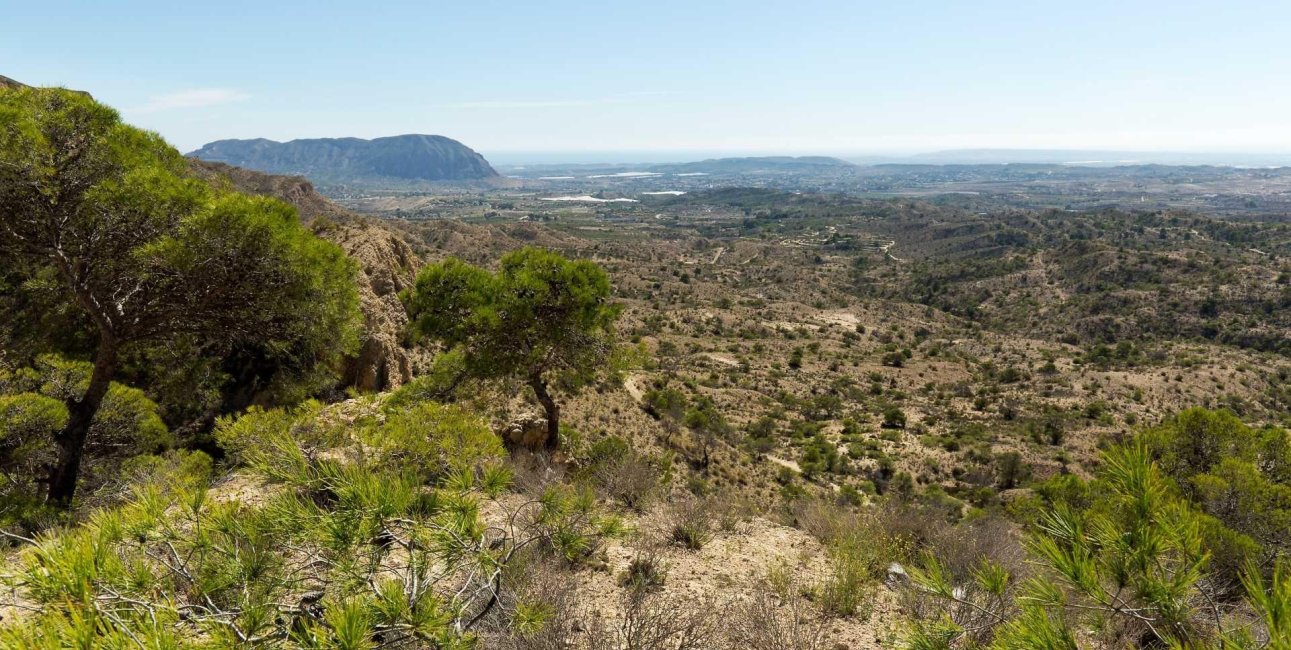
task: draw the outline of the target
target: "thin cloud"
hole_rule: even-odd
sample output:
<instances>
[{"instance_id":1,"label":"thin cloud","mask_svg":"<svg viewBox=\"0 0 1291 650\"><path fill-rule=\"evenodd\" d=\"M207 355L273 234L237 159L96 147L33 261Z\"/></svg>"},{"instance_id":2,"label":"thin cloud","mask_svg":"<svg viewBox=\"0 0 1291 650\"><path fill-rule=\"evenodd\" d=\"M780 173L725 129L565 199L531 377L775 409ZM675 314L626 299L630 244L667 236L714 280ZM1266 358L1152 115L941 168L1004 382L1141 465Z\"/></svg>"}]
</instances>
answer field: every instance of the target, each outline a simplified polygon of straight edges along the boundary
<instances>
[{"instance_id":1,"label":"thin cloud","mask_svg":"<svg viewBox=\"0 0 1291 650\"><path fill-rule=\"evenodd\" d=\"M237 90L229 89L211 88L213 89L194 89L154 96L145 104L135 109L140 112L148 113L180 109L204 108L243 101L250 98L250 95Z\"/></svg>"},{"instance_id":2,"label":"thin cloud","mask_svg":"<svg viewBox=\"0 0 1291 650\"><path fill-rule=\"evenodd\" d=\"M648 91L631 91L617 94L612 97L615 99L636 99L674 95L672 91Z\"/></svg>"},{"instance_id":3,"label":"thin cloud","mask_svg":"<svg viewBox=\"0 0 1291 650\"><path fill-rule=\"evenodd\" d=\"M492 100L490 101L476 101L445 104L445 106L451 108L478 109L513 109L548 108L592 105L599 102L588 100Z\"/></svg>"},{"instance_id":4,"label":"thin cloud","mask_svg":"<svg viewBox=\"0 0 1291 650\"><path fill-rule=\"evenodd\" d=\"M636 91L617 94L600 98L539 100L522 99L518 100L495 100L460 102L446 104L442 107L460 109L521 109L560 108L601 105L619 103L628 103L653 97L657 97L672 94L665 91Z\"/></svg>"}]
</instances>

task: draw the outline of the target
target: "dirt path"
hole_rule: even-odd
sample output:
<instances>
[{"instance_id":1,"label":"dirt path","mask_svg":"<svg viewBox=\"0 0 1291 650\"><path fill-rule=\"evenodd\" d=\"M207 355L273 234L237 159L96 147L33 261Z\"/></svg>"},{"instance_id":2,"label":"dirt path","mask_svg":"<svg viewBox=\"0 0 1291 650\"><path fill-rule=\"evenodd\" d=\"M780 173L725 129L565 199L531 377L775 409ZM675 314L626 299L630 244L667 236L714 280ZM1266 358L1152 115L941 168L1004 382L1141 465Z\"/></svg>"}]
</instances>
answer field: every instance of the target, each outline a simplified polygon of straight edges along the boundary
<instances>
[{"instance_id":1,"label":"dirt path","mask_svg":"<svg viewBox=\"0 0 1291 650\"><path fill-rule=\"evenodd\" d=\"M726 355L715 353L704 353L705 357L721 364L734 367L739 365L737 360L728 355Z\"/></svg>"},{"instance_id":2,"label":"dirt path","mask_svg":"<svg viewBox=\"0 0 1291 650\"><path fill-rule=\"evenodd\" d=\"M896 241L890 241L880 246L880 249L886 256L895 261L902 262L907 261L897 257L891 253L890 254L890 249L896 245Z\"/></svg>"},{"instance_id":3,"label":"dirt path","mask_svg":"<svg viewBox=\"0 0 1291 650\"><path fill-rule=\"evenodd\" d=\"M829 324L847 327L854 327L860 323L859 319L856 315L846 311L839 311L835 312L829 312L823 313L818 316L819 320Z\"/></svg>"},{"instance_id":4,"label":"dirt path","mask_svg":"<svg viewBox=\"0 0 1291 650\"><path fill-rule=\"evenodd\" d=\"M768 461L790 469L800 474L802 471L800 465L795 461L783 459L773 455L768 454L766 457Z\"/></svg>"}]
</instances>

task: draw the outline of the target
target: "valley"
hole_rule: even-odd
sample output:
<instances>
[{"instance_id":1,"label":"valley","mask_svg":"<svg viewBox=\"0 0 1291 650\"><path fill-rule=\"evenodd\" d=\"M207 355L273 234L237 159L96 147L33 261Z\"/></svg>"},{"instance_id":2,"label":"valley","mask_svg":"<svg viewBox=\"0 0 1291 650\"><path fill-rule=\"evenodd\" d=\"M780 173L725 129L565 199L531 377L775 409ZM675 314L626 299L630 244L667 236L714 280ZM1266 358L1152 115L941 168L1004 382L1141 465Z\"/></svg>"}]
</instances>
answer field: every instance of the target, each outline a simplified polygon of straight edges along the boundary
<instances>
[{"instance_id":1,"label":"valley","mask_svg":"<svg viewBox=\"0 0 1291 650\"><path fill-rule=\"evenodd\" d=\"M16 122L0 144L0 580L0 647L606 650L748 650L1121 648L1280 649L1291 633L1279 616L1291 605L1291 231L1288 168L1054 165L859 165L831 157L746 157L673 164L494 167L460 142L434 137L215 142L187 157L84 93L4 83L0 112Z\"/></svg>"}]
</instances>

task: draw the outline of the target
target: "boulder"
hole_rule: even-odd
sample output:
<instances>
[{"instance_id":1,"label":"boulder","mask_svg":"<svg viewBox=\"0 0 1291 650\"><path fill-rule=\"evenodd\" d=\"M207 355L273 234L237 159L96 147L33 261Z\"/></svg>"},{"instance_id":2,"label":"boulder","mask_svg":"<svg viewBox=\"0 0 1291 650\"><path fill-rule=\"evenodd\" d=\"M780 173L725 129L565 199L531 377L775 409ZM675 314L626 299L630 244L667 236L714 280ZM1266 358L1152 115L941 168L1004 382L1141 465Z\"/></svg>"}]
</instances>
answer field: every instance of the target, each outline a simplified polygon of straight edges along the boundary
<instances>
[{"instance_id":1,"label":"boulder","mask_svg":"<svg viewBox=\"0 0 1291 650\"><path fill-rule=\"evenodd\" d=\"M498 434L509 448L524 448L533 451L543 450L547 435L547 425L546 420L543 416L533 413L524 413L517 416L502 426Z\"/></svg>"}]
</instances>

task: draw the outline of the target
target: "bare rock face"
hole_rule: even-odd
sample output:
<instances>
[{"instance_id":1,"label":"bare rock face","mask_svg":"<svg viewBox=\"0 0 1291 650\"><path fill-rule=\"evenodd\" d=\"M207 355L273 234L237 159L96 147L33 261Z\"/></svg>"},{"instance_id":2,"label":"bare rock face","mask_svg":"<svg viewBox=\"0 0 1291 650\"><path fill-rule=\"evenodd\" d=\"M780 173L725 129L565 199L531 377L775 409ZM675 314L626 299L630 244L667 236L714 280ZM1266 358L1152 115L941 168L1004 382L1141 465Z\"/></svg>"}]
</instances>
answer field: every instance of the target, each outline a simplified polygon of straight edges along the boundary
<instances>
[{"instance_id":1,"label":"bare rock face","mask_svg":"<svg viewBox=\"0 0 1291 650\"><path fill-rule=\"evenodd\" d=\"M365 391L382 391L396 388L412 379L414 353L400 344L408 320L406 312L399 300L398 293L411 285L421 262L400 235L376 221L350 212L334 204L316 192L312 184L300 177L276 176L223 164L190 159L190 166L196 175L215 182L225 182L238 191L278 198L295 206L305 222L312 223L316 234L336 244L359 265L358 290L364 321L359 350L354 357L346 360L342 375L343 385Z\"/></svg>"},{"instance_id":2,"label":"bare rock face","mask_svg":"<svg viewBox=\"0 0 1291 650\"><path fill-rule=\"evenodd\" d=\"M408 322L407 314L397 294L411 285L419 262L410 247L396 234L370 224L351 224L324 231L320 235L337 244L360 265L359 298L365 322L359 353L347 361L343 374L344 384L366 391L381 391L396 388L412 379L412 354L399 343Z\"/></svg>"}]
</instances>

